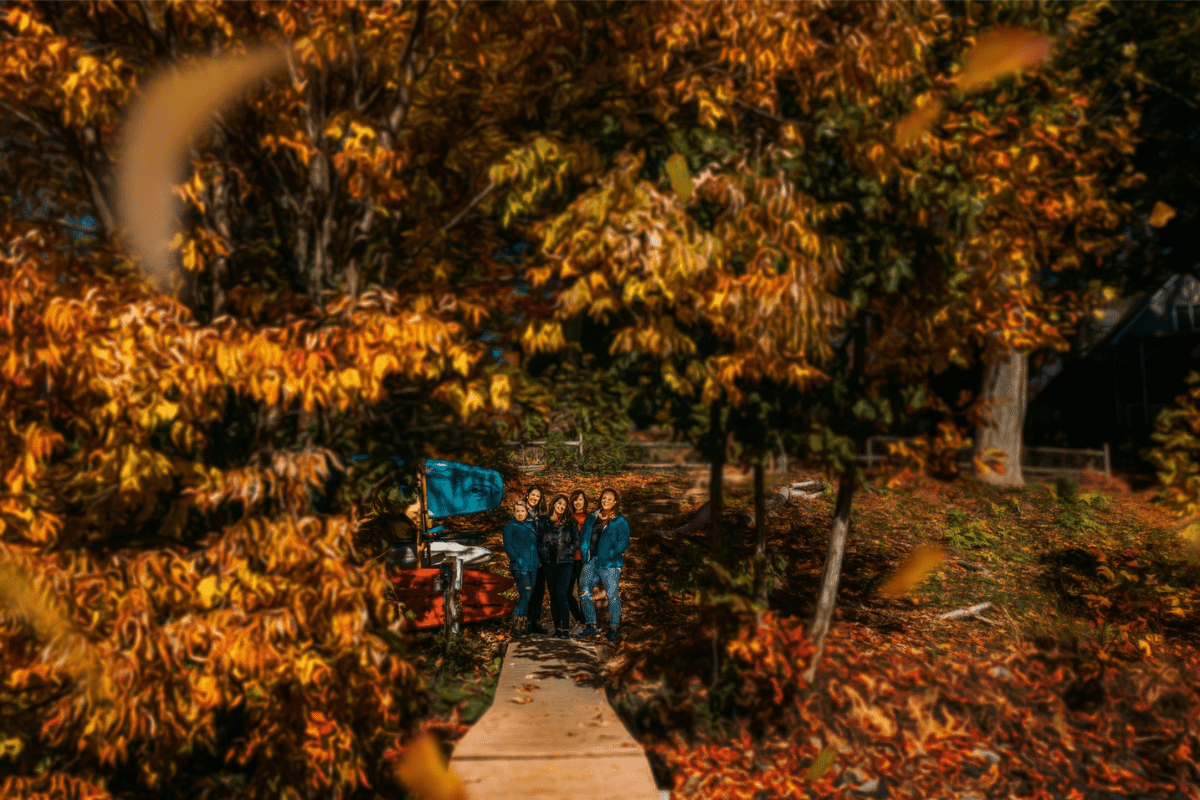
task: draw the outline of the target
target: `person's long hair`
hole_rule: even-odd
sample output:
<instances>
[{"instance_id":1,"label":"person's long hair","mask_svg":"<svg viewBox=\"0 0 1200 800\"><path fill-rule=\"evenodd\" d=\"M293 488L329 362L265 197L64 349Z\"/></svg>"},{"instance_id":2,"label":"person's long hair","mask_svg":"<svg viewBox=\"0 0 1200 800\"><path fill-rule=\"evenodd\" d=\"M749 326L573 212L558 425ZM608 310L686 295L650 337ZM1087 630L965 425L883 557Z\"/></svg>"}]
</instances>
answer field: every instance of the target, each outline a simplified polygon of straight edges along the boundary
<instances>
[{"instance_id":1,"label":"person's long hair","mask_svg":"<svg viewBox=\"0 0 1200 800\"><path fill-rule=\"evenodd\" d=\"M546 502L546 494L540 485L533 485L527 491L524 500L531 514L542 516L546 515L547 511ZM529 503L529 496L534 490L538 491L540 495L539 502L536 506Z\"/></svg>"},{"instance_id":2,"label":"person's long hair","mask_svg":"<svg viewBox=\"0 0 1200 800\"><path fill-rule=\"evenodd\" d=\"M565 517L569 517L573 514L567 496L563 494L557 494L550 502L548 507L551 521L557 524ZM563 500L567 506L563 513L563 517L556 518L554 509L559 499Z\"/></svg>"},{"instance_id":3,"label":"person's long hair","mask_svg":"<svg viewBox=\"0 0 1200 800\"><path fill-rule=\"evenodd\" d=\"M574 505L575 498L582 496L584 501L584 506L583 513L588 514L588 499L585 491L581 489L577 489L570 494L568 506L568 513L573 515L575 514Z\"/></svg>"}]
</instances>

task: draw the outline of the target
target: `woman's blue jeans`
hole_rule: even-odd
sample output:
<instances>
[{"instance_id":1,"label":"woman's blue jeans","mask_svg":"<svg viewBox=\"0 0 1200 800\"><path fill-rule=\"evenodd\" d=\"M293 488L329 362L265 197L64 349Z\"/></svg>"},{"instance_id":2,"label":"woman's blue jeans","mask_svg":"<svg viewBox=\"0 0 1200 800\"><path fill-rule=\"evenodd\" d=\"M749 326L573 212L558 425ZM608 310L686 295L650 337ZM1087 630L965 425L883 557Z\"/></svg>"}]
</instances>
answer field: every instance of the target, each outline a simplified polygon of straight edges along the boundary
<instances>
[{"instance_id":1,"label":"woman's blue jeans","mask_svg":"<svg viewBox=\"0 0 1200 800\"><path fill-rule=\"evenodd\" d=\"M526 617L536 573L533 571L512 571L512 575L515 581L518 594L518 598L515 610L515 615L519 617Z\"/></svg>"},{"instance_id":2,"label":"woman's blue jeans","mask_svg":"<svg viewBox=\"0 0 1200 800\"><path fill-rule=\"evenodd\" d=\"M607 599L609 614L609 623L612 628L618 628L621 612L618 590L621 567L597 569L592 562L587 562L583 566L578 583L583 614L587 623L594 626L596 622L596 611L592 596L592 592L597 583L603 584Z\"/></svg>"}]
</instances>

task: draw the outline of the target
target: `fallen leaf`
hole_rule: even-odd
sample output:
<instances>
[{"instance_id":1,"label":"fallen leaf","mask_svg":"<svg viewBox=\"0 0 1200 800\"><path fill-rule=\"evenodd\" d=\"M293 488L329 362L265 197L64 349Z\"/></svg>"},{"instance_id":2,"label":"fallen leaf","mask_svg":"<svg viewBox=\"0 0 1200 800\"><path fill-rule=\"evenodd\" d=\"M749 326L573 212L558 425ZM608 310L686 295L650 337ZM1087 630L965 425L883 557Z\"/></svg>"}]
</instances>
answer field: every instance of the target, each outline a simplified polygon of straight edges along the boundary
<instances>
[{"instance_id":1,"label":"fallen leaf","mask_svg":"<svg viewBox=\"0 0 1200 800\"><path fill-rule=\"evenodd\" d=\"M536 690L541 688L539 684L527 683L520 688L525 691L531 691Z\"/></svg>"},{"instance_id":2,"label":"fallen leaf","mask_svg":"<svg viewBox=\"0 0 1200 800\"><path fill-rule=\"evenodd\" d=\"M1175 209L1163 201L1157 201L1151 212L1149 219L1149 224L1154 227L1159 228L1165 226L1176 214Z\"/></svg>"},{"instance_id":3,"label":"fallen leaf","mask_svg":"<svg viewBox=\"0 0 1200 800\"><path fill-rule=\"evenodd\" d=\"M903 148L914 142L936 122L943 109L943 104L939 100L935 100L924 107L910 113L898 122L895 129L895 138L897 146Z\"/></svg>"},{"instance_id":4,"label":"fallen leaf","mask_svg":"<svg viewBox=\"0 0 1200 800\"><path fill-rule=\"evenodd\" d=\"M449 769L443 753L436 739L427 733L412 741L405 750L397 767L397 774L400 780L408 790L429 800L466 800L466 793L460 778Z\"/></svg>"},{"instance_id":5,"label":"fallen leaf","mask_svg":"<svg viewBox=\"0 0 1200 800\"><path fill-rule=\"evenodd\" d=\"M527 703L532 702L533 699L531 695L526 695L516 698L512 698L511 701L517 704L523 704Z\"/></svg>"},{"instance_id":6,"label":"fallen leaf","mask_svg":"<svg viewBox=\"0 0 1200 800\"><path fill-rule=\"evenodd\" d=\"M1052 39L1040 33L1020 28L998 28L979 35L976 46L965 57L962 70L953 81L964 91L968 91L996 78L1021 71L1040 62L1049 56L1053 45Z\"/></svg>"},{"instance_id":7,"label":"fallen leaf","mask_svg":"<svg viewBox=\"0 0 1200 800\"><path fill-rule=\"evenodd\" d=\"M834 763L837 753L836 748L830 747L825 747L819 753L815 761L805 773L805 779L809 781L814 781L819 779Z\"/></svg>"},{"instance_id":8,"label":"fallen leaf","mask_svg":"<svg viewBox=\"0 0 1200 800\"><path fill-rule=\"evenodd\" d=\"M893 597L906 593L914 587L932 570L946 559L946 552L936 545L923 545L914 549L900 567L880 588L879 593L884 596Z\"/></svg>"},{"instance_id":9,"label":"fallen leaf","mask_svg":"<svg viewBox=\"0 0 1200 800\"><path fill-rule=\"evenodd\" d=\"M685 203L689 200L693 190L693 185L684 156L676 152L666 160L665 168L673 189L681 201Z\"/></svg>"}]
</instances>

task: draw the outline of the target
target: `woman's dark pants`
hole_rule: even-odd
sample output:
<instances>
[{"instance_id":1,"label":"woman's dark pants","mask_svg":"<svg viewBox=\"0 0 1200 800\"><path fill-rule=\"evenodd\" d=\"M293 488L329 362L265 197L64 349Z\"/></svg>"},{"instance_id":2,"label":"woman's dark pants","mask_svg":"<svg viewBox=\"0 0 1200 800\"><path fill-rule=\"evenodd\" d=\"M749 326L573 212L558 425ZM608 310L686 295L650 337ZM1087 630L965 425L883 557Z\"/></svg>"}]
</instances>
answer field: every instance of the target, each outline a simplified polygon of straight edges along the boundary
<instances>
[{"instance_id":1,"label":"woman's dark pants","mask_svg":"<svg viewBox=\"0 0 1200 800\"><path fill-rule=\"evenodd\" d=\"M526 616L530 619L532 623L540 624L545 593L546 583L545 569L543 565L539 565L535 575L532 591L530 597Z\"/></svg>"},{"instance_id":2,"label":"woman's dark pants","mask_svg":"<svg viewBox=\"0 0 1200 800\"><path fill-rule=\"evenodd\" d=\"M568 601L568 595L573 569L573 562L543 565L546 572L546 579L550 590L551 612L556 630L569 630L570 624L570 611Z\"/></svg>"}]
</instances>

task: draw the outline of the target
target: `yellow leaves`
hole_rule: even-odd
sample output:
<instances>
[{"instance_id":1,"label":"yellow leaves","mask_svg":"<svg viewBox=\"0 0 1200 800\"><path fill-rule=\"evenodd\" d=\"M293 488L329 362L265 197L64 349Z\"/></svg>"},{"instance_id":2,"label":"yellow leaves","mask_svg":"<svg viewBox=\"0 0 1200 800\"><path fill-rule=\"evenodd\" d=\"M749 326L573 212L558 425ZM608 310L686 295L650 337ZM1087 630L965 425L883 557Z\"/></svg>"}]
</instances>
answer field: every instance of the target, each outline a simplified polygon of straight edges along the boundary
<instances>
[{"instance_id":1,"label":"yellow leaves","mask_svg":"<svg viewBox=\"0 0 1200 800\"><path fill-rule=\"evenodd\" d=\"M469 374L472 362L472 358L469 351L463 349L453 355L452 363L453 369L460 375L465 377Z\"/></svg>"},{"instance_id":2,"label":"yellow leaves","mask_svg":"<svg viewBox=\"0 0 1200 800\"><path fill-rule=\"evenodd\" d=\"M436 739L427 733L417 738L406 747L397 768L397 775L407 789L425 800L466 800L467 796L460 778L449 769L444 755Z\"/></svg>"},{"instance_id":3,"label":"yellow leaves","mask_svg":"<svg viewBox=\"0 0 1200 800\"><path fill-rule=\"evenodd\" d=\"M342 370L338 375L339 384L343 387L350 390L356 390L361 388L361 382L358 370L353 368L347 368Z\"/></svg>"},{"instance_id":4,"label":"yellow leaves","mask_svg":"<svg viewBox=\"0 0 1200 800\"><path fill-rule=\"evenodd\" d=\"M895 597L910 591L930 572L946 559L946 552L935 545L924 545L916 547L898 570L878 589L880 594L887 597Z\"/></svg>"},{"instance_id":5,"label":"yellow leaves","mask_svg":"<svg viewBox=\"0 0 1200 800\"><path fill-rule=\"evenodd\" d=\"M929 100L923 107L911 113L898 122L895 129L895 140L898 147L906 147L919 139L921 135L927 132L941 115L944 107L940 100Z\"/></svg>"},{"instance_id":6,"label":"yellow leaves","mask_svg":"<svg viewBox=\"0 0 1200 800\"><path fill-rule=\"evenodd\" d=\"M24 746L24 740L16 736L8 736L4 734L0 734L0 759L6 758L15 758L22 750Z\"/></svg>"},{"instance_id":7,"label":"yellow leaves","mask_svg":"<svg viewBox=\"0 0 1200 800\"><path fill-rule=\"evenodd\" d=\"M212 113L266 76L284 66L284 53L276 48L263 48L244 57L232 56L207 60L178 72L160 74L148 84L142 97L134 104L123 130L121 151L118 158L117 210L128 231L130 248L140 257L146 276L161 289L174 277L166 248L174 215L174 205L171 201L171 186L192 141L211 123Z\"/></svg>"},{"instance_id":8,"label":"yellow leaves","mask_svg":"<svg viewBox=\"0 0 1200 800\"><path fill-rule=\"evenodd\" d=\"M1149 224L1154 227L1160 228L1166 225L1176 214L1175 209L1163 201L1157 201L1154 206L1149 217Z\"/></svg>"},{"instance_id":9,"label":"yellow leaves","mask_svg":"<svg viewBox=\"0 0 1200 800\"><path fill-rule=\"evenodd\" d=\"M489 396L493 410L502 411L507 410L511 401L511 385L507 374L496 374L491 377L489 388Z\"/></svg>"},{"instance_id":10,"label":"yellow leaves","mask_svg":"<svg viewBox=\"0 0 1200 800\"><path fill-rule=\"evenodd\" d=\"M216 599L219 588L219 576L211 575L203 578L196 584L195 594L201 608L207 610L213 608L216 603Z\"/></svg>"},{"instance_id":11,"label":"yellow leaves","mask_svg":"<svg viewBox=\"0 0 1200 800\"><path fill-rule=\"evenodd\" d=\"M1054 40L1038 32L1017 28L997 28L980 35L975 46L964 59L963 68L953 81L964 91L968 91L996 78L1022 71L1044 60L1050 55Z\"/></svg>"},{"instance_id":12,"label":"yellow leaves","mask_svg":"<svg viewBox=\"0 0 1200 800\"><path fill-rule=\"evenodd\" d=\"M674 153L666 161L664 166L674 191L682 203L687 203L693 193L693 183L690 175L685 157L678 153Z\"/></svg>"},{"instance_id":13,"label":"yellow leaves","mask_svg":"<svg viewBox=\"0 0 1200 800\"><path fill-rule=\"evenodd\" d=\"M372 363L372 376L375 381L381 382L386 375L398 369L400 365L395 356L389 352L377 354Z\"/></svg>"},{"instance_id":14,"label":"yellow leaves","mask_svg":"<svg viewBox=\"0 0 1200 800\"><path fill-rule=\"evenodd\" d=\"M218 706L221 700L221 695L216 677L210 674L203 674L194 681L195 695L197 702L204 708L212 708Z\"/></svg>"}]
</instances>

